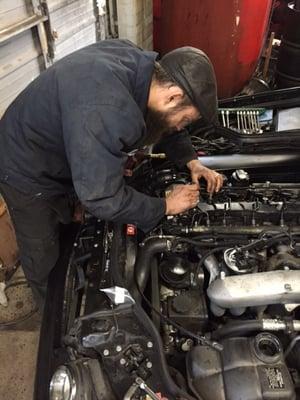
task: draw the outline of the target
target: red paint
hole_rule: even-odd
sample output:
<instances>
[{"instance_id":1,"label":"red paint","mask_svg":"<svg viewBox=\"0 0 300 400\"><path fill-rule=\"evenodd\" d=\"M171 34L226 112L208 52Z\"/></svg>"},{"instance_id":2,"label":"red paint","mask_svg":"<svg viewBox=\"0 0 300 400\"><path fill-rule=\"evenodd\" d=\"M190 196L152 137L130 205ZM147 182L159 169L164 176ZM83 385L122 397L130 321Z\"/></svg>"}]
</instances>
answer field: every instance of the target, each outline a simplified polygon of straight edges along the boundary
<instances>
[{"instance_id":1,"label":"red paint","mask_svg":"<svg viewBox=\"0 0 300 400\"><path fill-rule=\"evenodd\" d=\"M238 93L249 80L255 69L261 52L269 22L272 0L154 0L154 43L155 49L163 54L177 47L189 45L200 48L206 52L213 62L217 77L219 97L228 97Z\"/></svg>"}]
</instances>

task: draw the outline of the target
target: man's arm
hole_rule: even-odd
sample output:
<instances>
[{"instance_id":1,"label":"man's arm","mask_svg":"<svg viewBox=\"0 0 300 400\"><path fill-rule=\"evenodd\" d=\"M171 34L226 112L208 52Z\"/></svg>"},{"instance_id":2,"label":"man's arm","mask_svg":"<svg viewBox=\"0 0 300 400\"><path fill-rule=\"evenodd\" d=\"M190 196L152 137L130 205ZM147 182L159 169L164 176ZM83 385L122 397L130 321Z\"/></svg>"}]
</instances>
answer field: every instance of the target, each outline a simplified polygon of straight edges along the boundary
<instances>
[{"instance_id":1,"label":"man's arm","mask_svg":"<svg viewBox=\"0 0 300 400\"><path fill-rule=\"evenodd\" d=\"M223 184L223 179L222 175L204 166L199 160L191 142L190 136L186 130L178 132L165 137L161 140L158 146L159 151L166 153L168 159L180 168L187 166L191 173L191 176L193 183L198 184L199 179L203 177L207 182L207 191L211 193L219 191Z\"/></svg>"},{"instance_id":2,"label":"man's arm","mask_svg":"<svg viewBox=\"0 0 300 400\"><path fill-rule=\"evenodd\" d=\"M197 202L199 194L196 185L189 185L184 187L167 200L145 195L125 184L123 177L124 164L127 157L122 152L123 145L132 145L137 139L143 127L139 125L140 118L136 118L132 113L127 113L111 105L99 105L76 110L71 114L64 115L63 122L64 141L75 190L82 204L94 215L105 220L136 224L140 229L147 231L153 228L165 214L178 213L194 206Z\"/></svg>"}]
</instances>

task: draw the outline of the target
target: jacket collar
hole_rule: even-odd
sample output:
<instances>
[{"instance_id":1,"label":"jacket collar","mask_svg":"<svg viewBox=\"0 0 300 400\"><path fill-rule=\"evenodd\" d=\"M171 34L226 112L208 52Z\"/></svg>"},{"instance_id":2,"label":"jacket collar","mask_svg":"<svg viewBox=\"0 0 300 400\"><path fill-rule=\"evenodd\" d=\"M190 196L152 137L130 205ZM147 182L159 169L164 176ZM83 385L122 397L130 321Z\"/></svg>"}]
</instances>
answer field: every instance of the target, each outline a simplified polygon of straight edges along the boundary
<instances>
[{"instance_id":1,"label":"jacket collar","mask_svg":"<svg viewBox=\"0 0 300 400\"><path fill-rule=\"evenodd\" d=\"M154 67L154 63L158 55L158 53L151 51L144 51L143 53L144 57L141 57L139 63L137 71L136 80L133 94L136 101L144 116L145 116L147 109L148 98L149 94L150 86L152 79L153 71Z\"/></svg>"}]
</instances>

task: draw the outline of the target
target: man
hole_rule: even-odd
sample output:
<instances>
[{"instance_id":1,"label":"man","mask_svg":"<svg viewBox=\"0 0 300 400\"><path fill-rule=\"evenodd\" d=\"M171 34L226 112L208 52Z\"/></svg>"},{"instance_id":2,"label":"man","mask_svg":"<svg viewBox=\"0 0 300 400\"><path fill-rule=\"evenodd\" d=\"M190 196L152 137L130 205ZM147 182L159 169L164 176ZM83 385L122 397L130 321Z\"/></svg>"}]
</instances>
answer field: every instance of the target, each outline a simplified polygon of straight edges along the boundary
<instances>
[{"instance_id":1,"label":"man","mask_svg":"<svg viewBox=\"0 0 300 400\"><path fill-rule=\"evenodd\" d=\"M209 60L201 51L191 48L178 49L165 56L160 63L156 62L157 53L143 51L127 41L107 40L89 46L66 57L44 72L23 91L11 105L0 122L0 189L7 203L16 232L22 266L38 302L41 306L45 297L48 274L56 263L59 253L59 224L71 222L73 211L70 200L74 191L83 205L94 215L102 219L136 224L140 229L147 231L156 225L164 215L178 214L196 205L199 197L198 178L203 177L208 181L208 191L219 190L222 184L221 175L202 166L198 160L188 139L184 133L170 134L173 130L180 131L192 121L202 117L208 124L216 120L216 89L214 73ZM166 153L180 165L188 165L194 184L176 187L167 199L152 198L136 191L124 183L123 172L127 152L144 145L159 141L164 136L167 143Z\"/></svg>"}]
</instances>

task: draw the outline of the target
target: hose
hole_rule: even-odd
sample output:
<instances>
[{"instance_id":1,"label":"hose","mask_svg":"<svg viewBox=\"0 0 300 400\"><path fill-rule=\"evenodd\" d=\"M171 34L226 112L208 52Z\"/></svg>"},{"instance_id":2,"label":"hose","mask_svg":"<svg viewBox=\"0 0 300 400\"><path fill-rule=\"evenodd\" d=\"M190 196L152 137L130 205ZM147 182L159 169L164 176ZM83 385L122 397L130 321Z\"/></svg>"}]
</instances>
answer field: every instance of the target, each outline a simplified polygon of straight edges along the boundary
<instances>
[{"instance_id":1,"label":"hose","mask_svg":"<svg viewBox=\"0 0 300 400\"><path fill-rule=\"evenodd\" d=\"M182 333L193 339L194 339L205 345L207 345L217 350L217 351L221 351L223 350L223 346L218 343L219 342L209 340L204 336L200 336L190 331L179 324L172 319L163 314L162 312L154 308L139 286L138 281L137 270L135 270L135 275L136 287L141 297L152 311L158 315L159 315L161 319L168 323L172 325Z\"/></svg>"},{"instance_id":2,"label":"hose","mask_svg":"<svg viewBox=\"0 0 300 400\"><path fill-rule=\"evenodd\" d=\"M155 257L152 261L151 272L151 302L153 309L157 309L157 311L160 307L160 297L158 269L158 263ZM152 315L151 315L153 323L158 331L160 330L160 316L152 310Z\"/></svg>"},{"instance_id":3,"label":"hose","mask_svg":"<svg viewBox=\"0 0 300 400\"><path fill-rule=\"evenodd\" d=\"M250 320L232 321L223 326L212 333L212 337L214 340L218 340L222 338L229 337L241 336L257 331L291 331L300 332L300 320L295 320L287 321L279 319L262 319L260 320Z\"/></svg>"},{"instance_id":4,"label":"hose","mask_svg":"<svg viewBox=\"0 0 300 400\"><path fill-rule=\"evenodd\" d=\"M204 263L208 257L220 251L225 250L229 247L227 246L220 246L210 250L203 255L199 262L197 266L197 274L199 273L204 264Z\"/></svg>"},{"instance_id":5,"label":"hose","mask_svg":"<svg viewBox=\"0 0 300 400\"><path fill-rule=\"evenodd\" d=\"M275 236L268 238L268 239L264 237L247 245L242 246L239 250L245 251L249 251L254 249L258 250L262 250L263 248L270 247L277 243L278 241L280 242L286 240L288 240L291 244L292 242L292 237L286 232L282 232L284 233L280 233Z\"/></svg>"},{"instance_id":6,"label":"hose","mask_svg":"<svg viewBox=\"0 0 300 400\"><path fill-rule=\"evenodd\" d=\"M243 336L247 334L251 333L255 331L259 331L263 330L263 324L262 320L243 320L241 321L228 323L212 333L212 336L214 340L218 340L222 338L228 337Z\"/></svg>"},{"instance_id":7,"label":"hose","mask_svg":"<svg viewBox=\"0 0 300 400\"><path fill-rule=\"evenodd\" d=\"M298 342L300 341L300 336L298 335L299 336L294 337L292 341L291 341L284 354L285 358L287 358L290 353L293 349L297 343Z\"/></svg>"},{"instance_id":8,"label":"hose","mask_svg":"<svg viewBox=\"0 0 300 400\"><path fill-rule=\"evenodd\" d=\"M152 320L148 316L140 305L136 303L133 307L133 311L137 319L141 322L145 329L150 335L154 342L155 346L156 352L160 361L157 367L160 369L161 376L161 380L166 386L172 395L172 399L192 400L196 400L193 396L189 394L183 389L177 386L172 378L170 374L169 367L166 361L165 355L162 343L161 338L158 331L154 325ZM201 397L197 396L198 400L205 400Z\"/></svg>"},{"instance_id":9,"label":"hose","mask_svg":"<svg viewBox=\"0 0 300 400\"><path fill-rule=\"evenodd\" d=\"M138 291L135 285L130 291L135 298L138 297L139 299L139 291L143 292L144 292L149 276L151 268L151 262L153 257L157 254L164 252L170 251L172 242L175 237L164 237L154 236L145 240L142 244L138 251L137 259L135 265L135 275L137 278Z\"/></svg>"}]
</instances>

